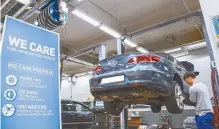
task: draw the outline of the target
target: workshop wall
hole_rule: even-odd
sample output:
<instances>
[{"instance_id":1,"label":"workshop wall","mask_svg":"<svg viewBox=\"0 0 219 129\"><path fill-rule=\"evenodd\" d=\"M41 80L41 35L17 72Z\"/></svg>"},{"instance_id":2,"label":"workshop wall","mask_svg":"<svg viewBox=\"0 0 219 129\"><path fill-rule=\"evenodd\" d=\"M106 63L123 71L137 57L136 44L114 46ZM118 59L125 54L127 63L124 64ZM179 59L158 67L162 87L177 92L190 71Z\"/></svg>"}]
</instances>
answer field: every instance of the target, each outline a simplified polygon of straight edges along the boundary
<instances>
[{"instance_id":1,"label":"workshop wall","mask_svg":"<svg viewBox=\"0 0 219 129\"><path fill-rule=\"evenodd\" d=\"M203 48L203 49L196 50L191 52L189 52L189 54L185 56L180 57L176 58L181 61L188 61L192 62L195 66L195 69L200 72L200 75L198 77L199 80L203 82L207 85L209 86L209 91L212 96L211 88L210 75L211 68L210 70L210 59L208 55L208 51L207 48ZM91 76L92 75L84 75L86 76L81 76L77 78L77 82L73 84L67 80L63 80L62 82L61 95L62 99L72 99L78 101L85 101L87 98L92 96L90 92L89 84L89 80Z\"/></svg>"},{"instance_id":2,"label":"workshop wall","mask_svg":"<svg viewBox=\"0 0 219 129\"><path fill-rule=\"evenodd\" d=\"M73 83L71 82L67 79L62 81L61 95L62 99L70 99L82 102L85 102L88 97L92 97L91 92L90 94L89 80L91 77L91 75L87 75L83 76L77 77L77 79L76 83Z\"/></svg>"}]
</instances>

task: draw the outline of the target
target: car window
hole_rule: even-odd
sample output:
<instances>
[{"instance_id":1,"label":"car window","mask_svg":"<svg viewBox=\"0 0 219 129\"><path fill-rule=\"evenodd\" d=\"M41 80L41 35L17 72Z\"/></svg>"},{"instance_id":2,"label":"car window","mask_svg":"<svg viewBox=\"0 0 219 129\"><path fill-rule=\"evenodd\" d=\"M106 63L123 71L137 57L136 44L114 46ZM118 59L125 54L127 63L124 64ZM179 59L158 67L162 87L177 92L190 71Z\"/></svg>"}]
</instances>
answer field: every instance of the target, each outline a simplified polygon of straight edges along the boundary
<instances>
[{"instance_id":1,"label":"car window","mask_svg":"<svg viewBox=\"0 0 219 129\"><path fill-rule=\"evenodd\" d=\"M62 102L61 107L63 111L77 111L76 107L73 105L74 104L69 101L64 101L66 102Z\"/></svg>"},{"instance_id":2,"label":"car window","mask_svg":"<svg viewBox=\"0 0 219 129\"><path fill-rule=\"evenodd\" d=\"M67 101L63 101L61 105L62 109L62 111L67 111L82 112L87 112L91 113L91 112L90 108L80 103Z\"/></svg>"},{"instance_id":3,"label":"car window","mask_svg":"<svg viewBox=\"0 0 219 129\"><path fill-rule=\"evenodd\" d=\"M89 108L91 106L91 102L84 102L83 104L84 104L83 106L82 104L79 103L78 106L81 109L82 112L90 112L90 108ZM85 106L85 105L87 105Z\"/></svg>"}]
</instances>

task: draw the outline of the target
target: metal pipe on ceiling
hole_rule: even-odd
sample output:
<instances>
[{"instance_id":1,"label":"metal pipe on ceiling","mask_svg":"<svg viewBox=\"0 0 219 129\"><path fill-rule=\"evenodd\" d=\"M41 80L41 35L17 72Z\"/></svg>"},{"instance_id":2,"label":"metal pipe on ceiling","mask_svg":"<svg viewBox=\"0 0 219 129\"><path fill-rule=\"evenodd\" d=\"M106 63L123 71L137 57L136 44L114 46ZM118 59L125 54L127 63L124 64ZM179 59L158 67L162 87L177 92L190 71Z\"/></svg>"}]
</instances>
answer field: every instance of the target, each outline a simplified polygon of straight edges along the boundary
<instances>
[{"instance_id":1,"label":"metal pipe on ceiling","mask_svg":"<svg viewBox=\"0 0 219 129\"><path fill-rule=\"evenodd\" d=\"M88 47L79 51L77 51L67 55L67 57L77 57L88 53L85 53L89 51L90 53L91 50L94 51L96 47L97 48L102 44L98 44L90 47Z\"/></svg>"},{"instance_id":2,"label":"metal pipe on ceiling","mask_svg":"<svg viewBox=\"0 0 219 129\"><path fill-rule=\"evenodd\" d=\"M8 0L4 2L4 3L0 8L1 11L11 0Z\"/></svg>"},{"instance_id":3,"label":"metal pipe on ceiling","mask_svg":"<svg viewBox=\"0 0 219 129\"><path fill-rule=\"evenodd\" d=\"M15 16L15 18L21 14L26 8L27 10L27 6L28 7L33 3L37 1L35 0L30 1L28 4L27 4L22 7L18 12L13 15L14 18Z\"/></svg>"},{"instance_id":4,"label":"metal pipe on ceiling","mask_svg":"<svg viewBox=\"0 0 219 129\"><path fill-rule=\"evenodd\" d=\"M194 17L192 17L193 20L195 24L197 29L204 40L204 36L196 21ZM183 2L188 12L191 13L191 12L185 0L183 0Z\"/></svg>"},{"instance_id":5,"label":"metal pipe on ceiling","mask_svg":"<svg viewBox=\"0 0 219 129\"><path fill-rule=\"evenodd\" d=\"M33 15L35 11L36 11L43 6L48 3L48 1L44 1L38 4L33 8L21 17L20 19L24 21L28 18Z\"/></svg>"},{"instance_id":6,"label":"metal pipe on ceiling","mask_svg":"<svg viewBox=\"0 0 219 129\"><path fill-rule=\"evenodd\" d=\"M75 51L76 50L66 45L62 44L59 44L62 46L70 50L71 50L71 52ZM87 54L82 54L85 55L98 59L99 58L93 55L90 55L89 53L94 51L95 50L90 50L92 51L85 53Z\"/></svg>"},{"instance_id":7,"label":"metal pipe on ceiling","mask_svg":"<svg viewBox=\"0 0 219 129\"><path fill-rule=\"evenodd\" d=\"M162 22L146 28L133 32L130 33L126 36L129 37L137 37L145 34L146 33L147 33L154 30L163 28L164 27L175 23L195 16L200 16L201 12L202 11L198 10L193 12L177 17L167 21Z\"/></svg>"}]
</instances>

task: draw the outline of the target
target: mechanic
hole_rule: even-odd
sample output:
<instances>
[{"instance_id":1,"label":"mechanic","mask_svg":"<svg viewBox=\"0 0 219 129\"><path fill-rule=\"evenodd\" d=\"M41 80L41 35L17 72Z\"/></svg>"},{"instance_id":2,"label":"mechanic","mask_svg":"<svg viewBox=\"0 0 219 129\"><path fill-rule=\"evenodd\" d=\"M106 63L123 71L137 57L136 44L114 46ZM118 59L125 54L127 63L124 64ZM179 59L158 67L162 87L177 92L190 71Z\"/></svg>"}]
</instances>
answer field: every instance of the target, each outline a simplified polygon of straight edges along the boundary
<instances>
[{"instance_id":1,"label":"mechanic","mask_svg":"<svg viewBox=\"0 0 219 129\"><path fill-rule=\"evenodd\" d=\"M192 87L189 87L190 98L191 99L187 100L185 98L183 102L187 105L191 106L195 106L195 114L196 112L195 120L198 128L201 129L213 129L214 124L213 123L213 110L210 98L210 94L209 94L207 86L203 83L196 79L196 75L198 75L198 73L194 72L189 72L184 75L184 79L187 84Z\"/></svg>"}]
</instances>

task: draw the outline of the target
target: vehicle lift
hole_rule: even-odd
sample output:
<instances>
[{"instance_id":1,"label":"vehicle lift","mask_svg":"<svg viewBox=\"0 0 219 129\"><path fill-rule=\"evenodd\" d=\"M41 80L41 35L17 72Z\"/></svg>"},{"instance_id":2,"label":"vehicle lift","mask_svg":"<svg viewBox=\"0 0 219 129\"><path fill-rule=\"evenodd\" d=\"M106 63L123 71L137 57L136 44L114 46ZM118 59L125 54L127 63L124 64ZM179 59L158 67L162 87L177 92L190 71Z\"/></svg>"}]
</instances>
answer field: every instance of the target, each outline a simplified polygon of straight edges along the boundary
<instances>
[{"instance_id":1,"label":"vehicle lift","mask_svg":"<svg viewBox=\"0 0 219 129\"><path fill-rule=\"evenodd\" d=\"M217 119L219 116L218 98L219 96L219 86L218 73L216 69L216 66L214 62L215 59L214 58L210 43L210 42L206 28L203 16L201 11L195 11L185 15L172 19L173 20L163 22L159 24L154 25L136 32L129 34L128 33L128 37L138 36L139 35L144 34L153 30L154 30L167 26L191 17L198 16L200 17L203 30L204 38L208 47L208 52L211 60L212 66L211 64L212 72L212 90L214 95L215 109L215 125L216 129L219 129L219 120ZM63 61L66 60L68 60L68 57L74 57L72 58L85 54L87 54L88 51L97 48L99 48L99 61L100 61L106 58L106 46L103 44L99 44L91 47L87 48L86 48L80 51L78 51L69 55L64 55L66 56L61 57L61 75L62 73L63 65ZM120 129L128 129L128 107L124 107L124 108L120 115ZM123 42L126 37L118 39L117 40L117 55L119 55L125 53L125 47L124 42ZM109 122L106 127L106 129L109 129ZM106 120L109 121L108 117L106 117ZM106 116L109 116L107 113Z\"/></svg>"},{"instance_id":2,"label":"vehicle lift","mask_svg":"<svg viewBox=\"0 0 219 129\"><path fill-rule=\"evenodd\" d=\"M201 11L197 11L199 12L190 13L190 15L187 15L176 18L169 21L164 22L139 31L140 32L135 32L130 36L143 34L146 32L148 32L156 29L161 28L167 25L170 25L174 23L193 16L199 16L201 21L202 26L204 35L204 39L206 42L208 49L209 57L210 55L212 73L211 75L212 83L212 87L214 102L214 114L215 122L214 120L215 128L215 129L219 129L219 100L218 102L219 94L219 77L214 60L215 60L213 54L208 35L205 24L203 15ZM126 106L121 113L120 116L120 129L128 129L128 109ZM126 52L125 51L124 42L123 42L125 38L120 38L122 39L117 39L117 55L119 55Z\"/></svg>"},{"instance_id":3,"label":"vehicle lift","mask_svg":"<svg viewBox=\"0 0 219 129\"><path fill-rule=\"evenodd\" d=\"M94 100L94 110L93 108L94 116L94 126L93 124L92 129L110 129L110 118L109 114L108 114L102 109L96 109L96 100ZM128 129L128 106L125 106L120 114L120 129ZM106 46L102 44L98 46L99 48L99 61L100 61L106 58ZM123 53L124 53L125 49L124 48L124 43L121 39L117 39L117 54L119 55ZM83 49L87 51L90 49L90 48L86 49ZM101 121L105 118L105 122ZM74 54L70 56L73 56L74 58ZM79 54L78 52L76 55Z\"/></svg>"}]
</instances>

